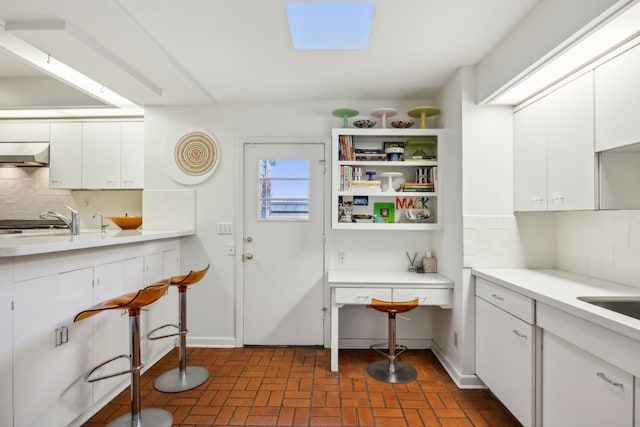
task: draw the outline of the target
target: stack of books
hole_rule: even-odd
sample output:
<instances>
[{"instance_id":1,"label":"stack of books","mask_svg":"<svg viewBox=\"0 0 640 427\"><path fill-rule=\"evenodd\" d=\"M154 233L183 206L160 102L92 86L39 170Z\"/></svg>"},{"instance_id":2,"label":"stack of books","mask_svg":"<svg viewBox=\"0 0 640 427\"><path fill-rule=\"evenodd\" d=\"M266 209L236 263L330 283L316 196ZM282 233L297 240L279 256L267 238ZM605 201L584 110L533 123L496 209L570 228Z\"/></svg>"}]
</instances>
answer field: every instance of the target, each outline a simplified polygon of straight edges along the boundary
<instances>
[{"instance_id":1,"label":"stack of books","mask_svg":"<svg viewBox=\"0 0 640 427\"><path fill-rule=\"evenodd\" d=\"M423 183L407 182L403 184L402 191L405 192L433 192L435 191L434 187L434 183Z\"/></svg>"},{"instance_id":2,"label":"stack of books","mask_svg":"<svg viewBox=\"0 0 640 427\"><path fill-rule=\"evenodd\" d=\"M355 160L362 161L386 161L387 159L383 149L366 148L361 149L355 149Z\"/></svg>"},{"instance_id":3,"label":"stack of books","mask_svg":"<svg viewBox=\"0 0 640 427\"><path fill-rule=\"evenodd\" d=\"M353 140L352 136L348 135L339 135L339 160L343 160L348 161L355 160L353 149Z\"/></svg>"}]
</instances>

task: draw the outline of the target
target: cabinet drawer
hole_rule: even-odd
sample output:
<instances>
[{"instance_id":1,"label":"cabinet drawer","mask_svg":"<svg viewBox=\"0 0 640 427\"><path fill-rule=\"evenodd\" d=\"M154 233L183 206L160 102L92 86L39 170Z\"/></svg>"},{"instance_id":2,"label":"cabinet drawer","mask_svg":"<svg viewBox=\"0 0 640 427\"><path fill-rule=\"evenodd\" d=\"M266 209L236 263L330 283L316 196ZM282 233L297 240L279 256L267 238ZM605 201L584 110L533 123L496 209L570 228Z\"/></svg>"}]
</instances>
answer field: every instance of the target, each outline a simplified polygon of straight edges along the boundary
<instances>
[{"instance_id":1,"label":"cabinet drawer","mask_svg":"<svg viewBox=\"0 0 640 427\"><path fill-rule=\"evenodd\" d=\"M447 306L451 305L451 289L422 289L400 288L399 289L393 288L393 301L409 301L418 298L419 300L419 305L428 305Z\"/></svg>"},{"instance_id":2,"label":"cabinet drawer","mask_svg":"<svg viewBox=\"0 0 640 427\"><path fill-rule=\"evenodd\" d=\"M496 306L501 308L511 314L530 324L534 324L534 300L528 297L503 287L490 282L480 277L476 277L476 295Z\"/></svg>"},{"instance_id":3,"label":"cabinet drawer","mask_svg":"<svg viewBox=\"0 0 640 427\"><path fill-rule=\"evenodd\" d=\"M372 298L388 301L391 301L391 288L335 288L335 303L340 304L370 304Z\"/></svg>"}]
</instances>

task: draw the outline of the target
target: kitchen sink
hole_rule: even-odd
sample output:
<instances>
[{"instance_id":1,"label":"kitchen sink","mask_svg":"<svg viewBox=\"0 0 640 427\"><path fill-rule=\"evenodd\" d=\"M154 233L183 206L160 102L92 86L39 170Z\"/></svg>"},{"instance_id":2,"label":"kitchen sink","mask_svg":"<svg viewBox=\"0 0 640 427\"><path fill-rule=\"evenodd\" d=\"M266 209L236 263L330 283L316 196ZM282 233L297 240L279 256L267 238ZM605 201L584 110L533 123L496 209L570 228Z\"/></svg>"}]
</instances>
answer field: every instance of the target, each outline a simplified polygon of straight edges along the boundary
<instances>
[{"instance_id":1,"label":"kitchen sink","mask_svg":"<svg viewBox=\"0 0 640 427\"><path fill-rule=\"evenodd\" d=\"M640 320L640 296L625 296L617 297L595 296L586 296L582 297L577 297L577 299L615 312L638 319Z\"/></svg>"}]
</instances>

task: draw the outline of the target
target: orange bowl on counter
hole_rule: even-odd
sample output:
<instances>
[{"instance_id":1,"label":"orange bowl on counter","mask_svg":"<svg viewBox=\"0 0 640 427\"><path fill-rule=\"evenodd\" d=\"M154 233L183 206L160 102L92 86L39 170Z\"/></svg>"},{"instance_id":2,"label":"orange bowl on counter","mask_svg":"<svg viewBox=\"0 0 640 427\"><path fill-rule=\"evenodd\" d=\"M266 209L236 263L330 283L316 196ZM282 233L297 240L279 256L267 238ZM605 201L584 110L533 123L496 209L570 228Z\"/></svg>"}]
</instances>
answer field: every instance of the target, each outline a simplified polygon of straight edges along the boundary
<instances>
[{"instance_id":1,"label":"orange bowl on counter","mask_svg":"<svg viewBox=\"0 0 640 427\"><path fill-rule=\"evenodd\" d=\"M130 230L139 228L142 224L142 216L125 216L123 217L106 217L115 223L118 227L124 230Z\"/></svg>"}]
</instances>

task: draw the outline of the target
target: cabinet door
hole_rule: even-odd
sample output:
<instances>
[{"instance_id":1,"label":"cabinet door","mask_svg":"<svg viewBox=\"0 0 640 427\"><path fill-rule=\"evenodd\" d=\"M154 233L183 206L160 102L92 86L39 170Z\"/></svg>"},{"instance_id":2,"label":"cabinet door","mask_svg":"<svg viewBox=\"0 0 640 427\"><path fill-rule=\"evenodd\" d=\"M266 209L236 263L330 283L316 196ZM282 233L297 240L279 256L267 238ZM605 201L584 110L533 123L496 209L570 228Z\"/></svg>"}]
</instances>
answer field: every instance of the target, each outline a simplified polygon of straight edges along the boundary
<instances>
[{"instance_id":1,"label":"cabinet door","mask_svg":"<svg viewBox=\"0 0 640 427\"><path fill-rule=\"evenodd\" d=\"M72 123L51 123L50 142L50 159L49 172L50 188L77 189L82 187L82 123L78 122Z\"/></svg>"},{"instance_id":2,"label":"cabinet door","mask_svg":"<svg viewBox=\"0 0 640 427\"><path fill-rule=\"evenodd\" d=\"M511 412L524 426L533 426L534 390L534 339L533 326L528 324L480 298L476 296L476 372L478 376Z\"/></svg>"},{"instance_id":3,"label":"cabinet door","mask_svg":"<svg viewBox=\"0 0 640 427\"><path fill-rule=\"evenodd\" d=\"M164 324L178 324L179 318L179 297L177 287L171 286L166 297L164 299ZM163 265L164 277L168 278L172 276L176 276L181 274L180 269L179 251L176 249L163 252ZM204 266L200 267L193 267L197 269L204 268ZM187 306L189 305L188 296L187 298Z\"/></svg>"},{"instance_id":4,"label":"cabinet door","mask_svg":"<svg viewBox=\"0 0 640 427\"><path fill-rule=\"evenodd\" d=\"M634 143L640 142L640 121L637 114L640 109L640 82L637 77L640 73L640 46L636 46L595 69L595 92L596 96L595 109L595 150L599 151L620 147Z\"/></svg>"},{"instance_id":5,"label":"cabinet door","mask_svg":"<svg viewBox=\"0 0 640 427\"><path fill-rule=\"evenodd\" d=\"M546 116L547 102L544 98L514 113L514 211L547 211L547 195L546 132Z\"/></svg>"},{"instance_id":6,"label":"cabinet door","mask_svg":"<svg viewBox=\"0 0 640 427\"><path fill-rule=\"evenodd\" d=\"M116 356L129 353L129 345L128 316L121 310L109 310L92 317L95 323L94 342L94 366L106 360ZM123 294L123 282L124 274L123 261L94 266L94 304L119 296ZM99 381L94 383L94 400L97 402L104 397L112 390L127 382L129 377L125 375ZM95 372L97 376L129 369L128 359L120 359Z\"/></svg>"},{"instance_id":7,"label":"cabinet door","mask_svg":"<svg viewBox=\"0 0 640 427\"><path fill-rule=\"evenodd\" d=\"M545 330L543 334L542 357L542 426L631 426L633 422L633 376L550 333Z\"/></svg>"},{"instance_id":8,"label":"cabinet door","mask_svg":"<svg viewBox=\"0 0 640 427\"><path fill-rule=\"evenodd\" d=\"M150 331L164 324L164 308L165 298L163 297L146 307L148 311L142 313L141 329L145 335ZM145 267L144 272L144 287L164 279L163 264L163 253L156 253L144 256ZM157 356L165 346L169 345L170 340L166 339L151 341L144 338L142 348L142 360L146 364ZM173 332L168 330L167 332Z\"/></svg>"},{"instance_id":9,"label":"cabinet door","mask_svg":"<svg viewBox=\"0 0 640 427\"><path fill-rule=\"evenodd\" d=\"M11 279L12 268L11 258L0 258L0 324L3 325L3 332L0 336L0 426L11 426L13 422L13 384L12 345L13 322L11 308L12 302L12 296Z\"/></svg>"},{"instance_id":10,"label":"cabinet door","mask_svg":"<svg viewBox=\"0 0 640 427\"><path fill-rule=\"evenodd\" d=\"M121 154L121 182L120 187L124 189L142 189L144 186L144 122L122 122L122 129Z\"/></svg>"},{"instance_id":11,"label":"cabinet door","mask_svg":"<svg viewBox=\"0 0 640 427\"><path fill-rule=\"evenodd\" d=\"M82 187L88 189L115 189L120 188L121 130L121 123L111 122L84 122L83 126L82 149Z\"/></svg>"},{"instance_id":12,"label":"cabinet door","mask_svg":"<svg viewBox=\"0 0 640 427\"><path fill-rule=\"evenodd\" d=\"M588 73L563 86L548 96L547 113L547 142L548 210L595 210L596 191L596 155L594 151L593 114L593 73Z\"/></svg>"},{"instance_id":13,"label":"cabinet door","mask_svg":"<svg viewBox=\"0 0 640 427\"><path fill-rule=\"evenodd\" d=\"M75 315L93 304L92 291L93 268L87 268L66 273L14 283L14 373L14 426L61 426L69 423L92 404L92 385L84 381L84 376L93 365L93 354L92 321L86 319L77 323L72 322ZM60 344L55 331L66 327L68 342Z\"/></svg>"}]
</instances>

